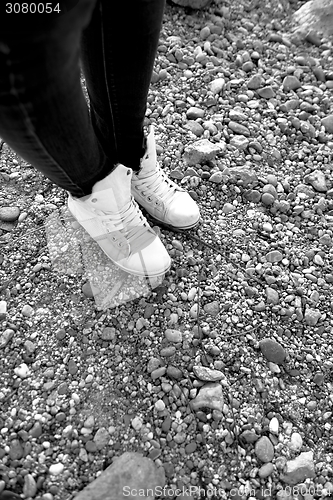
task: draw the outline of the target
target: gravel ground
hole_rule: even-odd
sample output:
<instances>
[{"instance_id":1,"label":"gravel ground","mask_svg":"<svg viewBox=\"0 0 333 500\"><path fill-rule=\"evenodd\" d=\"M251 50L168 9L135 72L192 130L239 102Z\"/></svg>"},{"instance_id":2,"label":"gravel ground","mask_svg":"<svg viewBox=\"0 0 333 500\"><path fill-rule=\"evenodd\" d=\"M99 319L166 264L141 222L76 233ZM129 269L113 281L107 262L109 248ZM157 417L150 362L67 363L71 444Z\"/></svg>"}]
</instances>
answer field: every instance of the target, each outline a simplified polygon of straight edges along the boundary
<instances>
[{"instance_id":1,"label":"gravel ground","mask_svg":"<svg viewBox=\"0 0 333 500\"><path fill-rule=\"evenodd\" d=\"M167 6L147 112L147 124L154 124L160 162L171 177L188 189L201 206L202 224L188 233L174 233L161 228L161 237L173 259L173 266L161 283L134 283L103 260L96 248L67 218L65 194L13 153L6 144L0 142L0 244L0 315L2 330L0 337L0 499L70 500L124 451L139 451L164 468L166 479L165 497L173 499L176 488L192 489L190 498L258 498L301 499L328 498L333 491L332 455L333 361L332 335L333 315L332 231L333 227L333 100L332 42L312 32L306 41L290 30L290 16L303 2L243 1L214 3L202 13ZM4 496L4 490L18 495Z\"/></svg>"}]
</instances>

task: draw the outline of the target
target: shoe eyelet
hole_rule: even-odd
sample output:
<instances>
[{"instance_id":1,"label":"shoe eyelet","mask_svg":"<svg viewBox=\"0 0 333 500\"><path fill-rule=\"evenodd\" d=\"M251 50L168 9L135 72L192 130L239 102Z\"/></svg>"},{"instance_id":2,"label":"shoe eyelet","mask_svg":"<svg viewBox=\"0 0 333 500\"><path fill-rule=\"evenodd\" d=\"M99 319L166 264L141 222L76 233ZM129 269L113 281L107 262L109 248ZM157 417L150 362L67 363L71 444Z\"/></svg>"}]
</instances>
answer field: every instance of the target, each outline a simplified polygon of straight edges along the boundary
<instances>
[{"instance_id":1,"label":"shoe eyelet","mask_svg":"<svg viewBox=\"0 0 333 500\"><path fill-rule=\"evenodd\" d=\"M152 201L152 197L151 196L147 196L147 201L151 202Z\"/></svg>"}]
</instances>

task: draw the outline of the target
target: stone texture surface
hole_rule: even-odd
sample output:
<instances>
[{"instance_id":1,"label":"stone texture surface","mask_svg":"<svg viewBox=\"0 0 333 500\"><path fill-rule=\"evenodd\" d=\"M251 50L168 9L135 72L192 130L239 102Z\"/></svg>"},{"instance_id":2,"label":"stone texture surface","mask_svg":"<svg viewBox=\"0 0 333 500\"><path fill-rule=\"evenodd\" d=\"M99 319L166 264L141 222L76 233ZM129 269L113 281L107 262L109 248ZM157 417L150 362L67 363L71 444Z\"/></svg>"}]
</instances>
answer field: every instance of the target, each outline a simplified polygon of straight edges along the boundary
<instances>
[{"instance_id":1,"label":"stone texture surface","mask_svg":"<svg viewBox=\"0 0 333 500\"><path fill-rule=\"evenodd\" d=\"M75 498L75 500L119 500L123 498L132 499L139 497L131 495L131 490L142 491L159 487L163 488L165 483L164 468L157 468L152 460L144 457L141 454L133 452L126 452L116 459L99 477L80 492ZM144 497L141 498L154 498L150 496Z\"/></svg>"},{"instance_id":2,"label":"stone texture surface","mask_svg":"<svg viewBox=\"0 0 333 500\"><path fill-rule=\"evenodd\" d=\"M306 479L315 477L315 470L313 458L313 451L301 453L298 457L293 460L287 461L284 473L279 477L282 481L290 485L295 485L302 482Z\"/></svg>"},{"instance_id":3,"label":"stone texture surface","mask_svg":"<svg viewBox=\"0 0 333 500\"><path fill-rule=\"evenodd\" d=\"M333 34L333 0L310 0L300 7L293 15L293 20L297 28L305 33L311 29L323 32L326 36Z\"/></svg>"}]
</instances>

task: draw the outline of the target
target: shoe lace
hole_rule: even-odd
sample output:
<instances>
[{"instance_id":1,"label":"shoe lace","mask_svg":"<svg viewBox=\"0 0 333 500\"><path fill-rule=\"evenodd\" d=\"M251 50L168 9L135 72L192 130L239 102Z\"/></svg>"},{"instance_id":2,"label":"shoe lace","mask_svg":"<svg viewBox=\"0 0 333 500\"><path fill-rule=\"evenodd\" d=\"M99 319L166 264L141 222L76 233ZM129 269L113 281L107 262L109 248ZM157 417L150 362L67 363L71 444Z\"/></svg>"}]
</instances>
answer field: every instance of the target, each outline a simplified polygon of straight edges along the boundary
<instances>
[{"instance_id":1,"label":"shoe lace","mask_svg":"<svg viewBox=\"0 0 333 500\"><path fill-rule=\"evenodd\" d=\"M150 202L152 195L158 199L157 204L163 203L168 204L171 200L173 198L174 194L180 188L173 181L169 179L165 173L158 167L153 173L146 176L138 179L135 185L138 190L144 195L149 192L147 198Z\"/></svg>"},{"instance_id":2,"label":"shoe lace","mask_svg":"<svg viewBox=\"0 0 333 500\"><path fill-rule=\"evenodd\" d=\"M143 215L137 204L133 198L131 198L130 202L123 208L117 212L106 213L106 212L99 213L99 218L102 224L106 229L108 235L113 242L117 242L118 246L122 247L124 243L116 234L120 233L133 252L138 251L142 246L147 244L149 240L154 238L155 236L146 219ZM148 237L150 233L151 238Z\"/></svg>"}]
</instances>

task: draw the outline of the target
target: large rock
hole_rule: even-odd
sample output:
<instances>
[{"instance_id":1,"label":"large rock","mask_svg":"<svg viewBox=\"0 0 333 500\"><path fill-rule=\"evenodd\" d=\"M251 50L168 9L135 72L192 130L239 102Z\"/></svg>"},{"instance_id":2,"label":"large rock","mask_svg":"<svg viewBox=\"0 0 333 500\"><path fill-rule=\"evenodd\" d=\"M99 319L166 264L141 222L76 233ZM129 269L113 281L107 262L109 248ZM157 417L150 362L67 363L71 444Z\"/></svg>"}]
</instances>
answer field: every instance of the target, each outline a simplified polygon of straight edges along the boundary
<instances>
[{"instance_id":1,"label":"large rock","mask_svg":"<svg viewBox=\"0 0 333 500\"><path fill-rule=\"evenodd\" d=\"M158 487L163 488L165 484L165 476L163 468L157 468L152 460L143 456L139 453L131 452L126 452L119 457L94 481L81 491L75 498L75 500L115 500L128 499L137 500L138 497L143 498L155 498L151 495L145 497L144 494L148 489L148 493Z\"/></svg>"},{"instance_id":2,"label":"large rock","mask_svg":"<svg viewBox=\"0 0 333 500\"><path fill-rule=\"evenodd\" d=\"M192 165L201 164L214 159L216 155L220 153L226 149L226 145L222 142L218 143L213 143L206 139L201 139L192 144L186 146L184 153L184 159L188 165Z\"/></svg>"},{"instance_id":3,"label":"large rock","mask_svg":"<svg viewBox=\"0 0 333 500\"><path fill-rule=\"evenodd\" d=\"M204 385L199 391L198 395L192 400L190 404L193 410L197 411L201 408L208 408L217 410L222 411L224 402L223 396L222 387L218 382L212 382Z\"/></svg>"},{"instance_id":4,"label":"large rock","mask_svg":"<svg viewBox=\"0 0 333 500\"><path fill-rule=\"evenodd\" d=\"M327 36L333 34L333 0L310 0L300 7L293 15L293 20L299 31L306 33L311 30L315 30L323 33Z\"/></svg>"},{"instance_id":5,"label":"large rock","mask_svg":"<svg viewBox=\"0 0 333 500\"><path fill-rule=\"evenodd\" d=\"M306 478L315 478L315 469L313 459L313 451L301 453L297 458L293 460L287 461L285 469L283 474L281 474L280 479L285 483L291 485L295 485L303 482Z\"/></svg>"}]
</instances>

